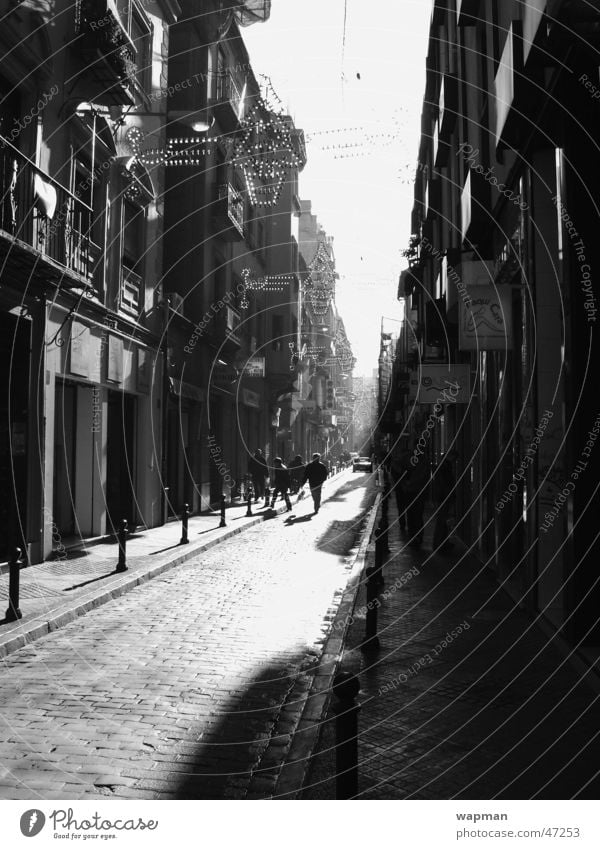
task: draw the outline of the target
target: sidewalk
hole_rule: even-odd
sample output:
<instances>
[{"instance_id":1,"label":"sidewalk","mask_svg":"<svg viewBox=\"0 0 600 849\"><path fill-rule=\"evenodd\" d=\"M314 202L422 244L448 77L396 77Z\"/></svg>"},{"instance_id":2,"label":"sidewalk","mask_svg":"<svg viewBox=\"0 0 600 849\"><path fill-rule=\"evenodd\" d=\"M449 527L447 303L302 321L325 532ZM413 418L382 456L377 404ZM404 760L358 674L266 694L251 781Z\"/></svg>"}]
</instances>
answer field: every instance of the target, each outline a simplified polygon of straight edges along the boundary
<instances>
[{"instance_id":1,"label":"sidewalk","mask_svg":"<svg viewBox=\"0 0 600 849\"><path fill-rule=\"evenodd\" d=\"M103 538L68 550L66 559L56 559L20 569L20 608L23 619L8 623L3 619L8 606L9 575L5 573L0 576L0 658L72 621L76 618L220 543L257 524L285 512L285 504L279 500L274 511L263 507L264 499L252 505L252 517L246 517L247 503L236 505L226 509L226 528L220 528L220 511L215 511L188 518L188 545L180 545L182 526L181 521L172 521L160 527L136 532L128 537L126 549L128 572L115 573L119 551L116 538ZM344 470L327 480L324 486L324 502L353 475L351 470Z\"/></svg>"},{"instance_id":2,"label":"sidewalk","mask_svg":"<svg viewBox=\"0 0 600 849\"><path fill-rule=\"evenodd\" d=\"M399 530L395 506L390 499L390 554L384 569L385 579L378 612L379 652L364 652L366 590L362 583L348 631L341 668L360 676L358 749L359 769L359 799L462 799L598 798L600 782L596 752L600 725L596 679L571 662L557 641L548 636L498 585L493 574L458 542L451 556L432 555L431 526L420 552L406 546L408 536ZM335 799L335 726L331 704L302 794L303 799ZM368 562L373 566L374 556L371 550Z\"/></svg>"}]
</instances>

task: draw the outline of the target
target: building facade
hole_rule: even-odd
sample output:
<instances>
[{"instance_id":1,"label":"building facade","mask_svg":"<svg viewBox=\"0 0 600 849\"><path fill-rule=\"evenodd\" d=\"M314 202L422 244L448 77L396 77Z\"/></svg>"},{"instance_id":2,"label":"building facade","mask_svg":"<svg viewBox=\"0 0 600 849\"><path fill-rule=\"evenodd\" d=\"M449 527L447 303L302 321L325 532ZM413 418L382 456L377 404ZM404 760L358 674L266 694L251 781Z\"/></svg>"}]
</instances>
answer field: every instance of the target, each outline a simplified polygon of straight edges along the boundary
<instances>
[{"instance_id":1,"label":"building facade","mask_svg":"<svg viewBox=\"0 0 600 849\"><path fill-rule=\"evenodd\" d=\"M159 312L162 223L160 204L162 172L133 161L126 137L128 128L141 123L160 136L164 129L168 29L179 9L170 1L140 4L133 0L119 4L81 2L57 4L47 9L27 1L3 10L1 79L2 187L1 233L4 343L12 355L4 359L3 386L13 387L4 395L2 456L3 482L12 495L2 513L3 539L18 540L32 563L50 555L57 539L88 538L112 532L122 518L134 525L151 526L162 522L160 472L162 355Z\"/></svg>"},{"instance_id":2,"label":"building facade","mask_svg":"<svg viewBox=\"0 0 600 849\"><path fill-rule=\"evenodd\" d=\"M447 384L467 390L467 396L445 397L436 411L419 392L413 408L435 414L435 428L429 447L433 463L451 446L459 450L458 512L463 534L512 594L576 645L598 645L597 609L599 593L596 571L598 542L593 519L599 508L597 485L600 457L595 445L600 423L592 376L599 352L593 333L598 311L593 272L600 260L594 233L598 224L598 134L594 96L598 82L596 51L600 14L595 4L572 2L497 2L489 0L433 4L408 271L402 274L399 293L411 318L421 365L412 372L419 377L446 369ZM418 437L419 427L410 427L411 438Z\"/></svg>"}]
</instances>

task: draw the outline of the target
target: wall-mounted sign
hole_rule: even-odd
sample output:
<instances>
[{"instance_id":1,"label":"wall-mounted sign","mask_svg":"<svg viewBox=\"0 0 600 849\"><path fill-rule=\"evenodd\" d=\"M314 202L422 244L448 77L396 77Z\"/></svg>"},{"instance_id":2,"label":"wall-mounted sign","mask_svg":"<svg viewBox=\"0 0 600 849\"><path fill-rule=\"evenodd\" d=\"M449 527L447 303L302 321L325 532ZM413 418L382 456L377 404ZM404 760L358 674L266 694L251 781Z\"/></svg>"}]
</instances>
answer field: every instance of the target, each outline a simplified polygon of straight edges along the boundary
<instances>
[{"instance_id":1,"label":"wall-mounted sign","mask_svg":"<svg viewBox=\"0 0 600 849\"><path fill-rule=\"evenodd\" d=\"M259 410L261 406L260 399L260 395L257 393L247 389L243 388L242 391L242 397L243 403L247 406L255 408Z\"/></svg>"},{"instance_id":2,"label":"wall-mounted sign","mask_svg":"<svg viewBox=\"0 0 600 849\"><path fill-rule=\"evenodd\" d=\"M469 301L461 300L459 310L459 350L512 350L512 290L507 287L499 287L492 285L468 287Z\"/></svg>"},{"instance_id":3,"label":"wall-mounted sign","mask_svg":"<svg viewBox=\"0 0 600 849\"><path fill-rule=\"evenodd\" d=\"M250 357L246 362L244 368L244 374L248 377L256 377L260 378L265 376L265 357Z\"/></svg>"},{"instance_id":4,"label":"wall-mounted sign","mask_svg":"<svg viewBox=\"0 0 600 849\"><path fill-rule=\"evenodd\" d=\"M468 403L470 396L470 364L423 364L418 371L411 372L410 385L410 400L420 404L437 404Z\"/></svg>"}]
</instances>

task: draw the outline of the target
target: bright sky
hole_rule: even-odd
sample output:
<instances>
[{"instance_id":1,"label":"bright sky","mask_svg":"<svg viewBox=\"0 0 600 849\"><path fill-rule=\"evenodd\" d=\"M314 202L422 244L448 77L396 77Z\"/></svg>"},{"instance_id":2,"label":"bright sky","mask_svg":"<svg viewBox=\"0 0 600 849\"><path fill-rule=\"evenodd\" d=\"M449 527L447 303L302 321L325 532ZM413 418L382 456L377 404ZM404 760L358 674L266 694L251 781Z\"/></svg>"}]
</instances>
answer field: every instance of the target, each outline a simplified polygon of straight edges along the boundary
<instances>
[{"instance_id":1,"label":"bright sky","mask_svg":"<svg viewBox=\"0 0 600 849\"><path fill-rule=\"evenodd\" d=\"M411 178L417 159L431 1L424 0L273 0L270 21L242 30L256 75L268 74L284 106L307 136L308 163L301 177L300 197L312 200L313 210L329 235L333 235L338 274L336 301L358 362L354 374L370 375L377 365L381 316L400 319L401 312L396 293L399 271L407 265L400 252L408 245L413 192ZM394 321L386 321L386 330L395 331Z\"/></svg>"}]
</instances>

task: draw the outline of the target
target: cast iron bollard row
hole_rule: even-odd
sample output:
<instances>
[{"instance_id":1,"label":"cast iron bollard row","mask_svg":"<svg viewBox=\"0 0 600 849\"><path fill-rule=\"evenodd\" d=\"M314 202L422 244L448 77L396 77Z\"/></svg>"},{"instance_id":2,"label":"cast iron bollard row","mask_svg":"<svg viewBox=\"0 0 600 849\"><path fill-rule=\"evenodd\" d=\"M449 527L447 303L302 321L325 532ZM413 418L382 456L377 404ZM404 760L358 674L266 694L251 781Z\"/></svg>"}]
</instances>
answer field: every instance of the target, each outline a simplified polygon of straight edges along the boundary
<instances>
[{"instance_id":1,"label":"cast iron bollard row","mask_svg":"<svg viewBox=\"0 0 600 849\"><path fill-rule=\"evenodd\" d=\"M126 561L126 544L128 532L128 523L126 519L122 519L120 523L118 534L119 555L116 570L117 573L121 573L127 571L128 569Z\"/></svg>"},{"instance_id":2,"label":"cast iron bollard row","mask_svg":"<svg viewBox=\"0 0 600 849\"><path fill-rule=\"evenodd\" d=\"M188 534L188 521L190 513L189 505L186 503L183 510L182 517L182 534L180 542L181 545L189 543Z\"/></svg>"},{"instance_id":3,"label":"cast iron bollard row","mask_svg":"<svg viewBox=\"0 0 600 849\"><path fill-rule=\"evenodd\" d=\"M22 550L17 547L13 551L9 564L9 604L5 618L7 622L11 622L16 621L22 618L22 613L19 606L20 600L20 574Z\"/></svg>"},{"instance_id":4,"label":"cast iron bollard row","mask_svg":"<svg viewBox=\"0 0 600 849\"><path fill-rule=\"evenodd\" d=\"M358 792L358 714L361 706L356 703L356 698L360 691L360 682L357 676L347 672L340 672L334 677L333 691L338 701L335 707L336 721L336 799L350 799L356 796Z\"/></svg>"}]
</instances>

